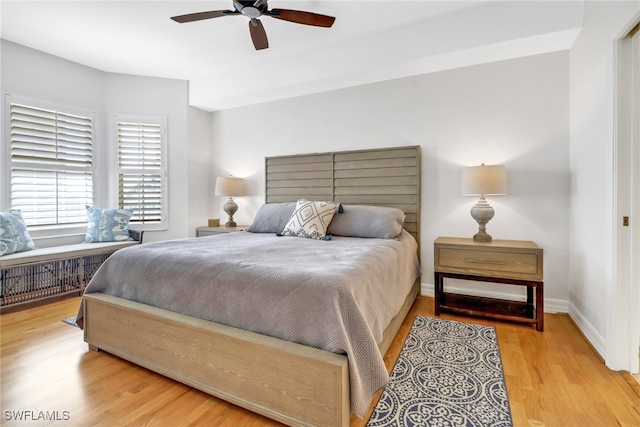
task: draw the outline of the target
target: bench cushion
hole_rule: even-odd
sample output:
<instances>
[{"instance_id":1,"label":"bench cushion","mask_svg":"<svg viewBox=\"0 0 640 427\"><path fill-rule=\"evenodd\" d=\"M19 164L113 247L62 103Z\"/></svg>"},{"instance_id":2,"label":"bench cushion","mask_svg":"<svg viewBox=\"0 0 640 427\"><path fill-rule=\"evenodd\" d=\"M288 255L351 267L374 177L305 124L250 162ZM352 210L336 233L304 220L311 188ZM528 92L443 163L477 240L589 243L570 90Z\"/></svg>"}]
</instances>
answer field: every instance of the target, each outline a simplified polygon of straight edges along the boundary
<instances>
[{"instance_id":1,"label":"bench cushion","mask_svg":"<svg viewBox=\"0 0 640 427\"><path fill-rule=\"evenodd\" d=\"M67 245L36 249L31 251L16 253L0 257L0 268L6 268L43 262L77 257L88 256L110 253L125 247L139 244L139 241L126 241L122 242L86 243Z\"/></svg>"}]
</instances>

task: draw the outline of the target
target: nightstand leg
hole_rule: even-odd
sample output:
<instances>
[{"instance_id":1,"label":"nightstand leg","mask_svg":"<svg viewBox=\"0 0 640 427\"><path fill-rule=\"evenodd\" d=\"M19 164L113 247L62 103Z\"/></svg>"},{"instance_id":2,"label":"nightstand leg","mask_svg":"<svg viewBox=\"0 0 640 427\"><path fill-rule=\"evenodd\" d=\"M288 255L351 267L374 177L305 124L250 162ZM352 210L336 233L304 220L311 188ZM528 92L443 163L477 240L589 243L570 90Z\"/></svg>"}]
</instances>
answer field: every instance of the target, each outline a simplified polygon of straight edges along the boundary
<instances>
[{"instance_id":1,"label":"nightstand leg","mask_svg":"<svg viewBox=\"0 0 640 427\"><path fill-rule=\"evenodd\" d=\"M443 278L438 272L434 272L434 312L435 316L440 316L440 312L441 296L443 289Z\"/></svg>"},{"instance_id":2,"label":"nightstand leg","mask_svg":"<svg viewBox=\"0 0 640 427\"><path fill-rule=\"evenodd\" d=\"M536 287L536 330L542 332L544 329L544 307L543 286L543 282L539 282Z\"/></svg>"},{"instance_id":3,"label":"nightstand leg","mask_svg":"<svg viewBox=\"0 0 640 427\"><path fill-rule=\"evenodd\" d=\"M533 291L533 287L531 286L527 286L526 288L527 294L526 305L526 309L525 313L526 317L530 318L534 318L534 310Z\"/></svg>"}]
</instances>

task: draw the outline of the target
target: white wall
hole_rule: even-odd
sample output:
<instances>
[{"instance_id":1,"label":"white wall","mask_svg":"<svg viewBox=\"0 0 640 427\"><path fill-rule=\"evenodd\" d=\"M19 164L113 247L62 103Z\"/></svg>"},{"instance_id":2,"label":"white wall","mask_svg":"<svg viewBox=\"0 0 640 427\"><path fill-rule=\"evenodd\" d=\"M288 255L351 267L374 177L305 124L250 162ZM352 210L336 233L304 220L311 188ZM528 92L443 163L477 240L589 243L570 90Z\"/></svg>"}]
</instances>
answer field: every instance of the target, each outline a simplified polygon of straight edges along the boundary
<instances>
[{"instance_id":1,"label":"white wall","mask_svg":"<svg viewBox=\"0 0 640 427\"><path fill-rule=\"evenodd\" d=\"M188 180L189 184L188 193L189 204L188 209L189 214L188 221L188 236L195 237L195 229L200 226L207 226L207 221L211 217L211 197L214 189L211 185L211 151L210 114L197 108L190 107L188 111Z\"/></svg>"},{"instance_id":2,"label":"white wall","mask_svg":"<svg viewBox=\"0 0 640 427\"><path fill-rule=\"evenodd\" d=\"M184 237L194 234L192 219L205 218L210 205L209 192L200 191L202 182L209 183L209 169L202 166L201 158L191 167L203 146L208 160L208 114L188 106L188 83L184 81L107 73L7 41L1 40L1 84L0 93L16 95L54 104L85 108L97 112L97 131L94 160L98 170L95 182L95 203L104 207L116 204L113 147L110 142L113 137L112 118L113 114L154 115L167 117L169 184L169 228L165 231L145 233L145 241L150 241ZM52 230L46 234L54 237L44 238L36 229L31 231L37 246L41 247L78 242L84 239L86 226L74 231L74 235L68 236L71 231ZM0 187L3 193L0 199L0 209L10 209L4 157L1 162ZM200 137L198 132L190 130L190 126L205 132ZM190 179L197 190L190 192ZM5 120L3 98L1 118ZM192 218L190 210L197 212Z\"/></svg>"},{"instance_id":3,"label":"white wall","mask_svg":"<svg viewBox=\"0 0 640 427\"><path fill-rule=\"evenodd\" d=\"M584 26L570 53L571 103L571 153L570 168L572 181L570 228L570 274L569 289L571 305L570 314L594 346L613 369L629 369L616 362L615 348L618 342L630 337L615 337L616 285L613 280L613 235L615 220L613 216L614 83L614 40L640 9L640 2L585 2Z\"/></svg>"},{"instance_id":4,"label":"white wall","mask_svg":"<svg viewBox=\"0 0 640 427\"><path fill-rule=\"evenodd\" d=\"M240 209L235 216L237 223L249 223L264 200L264 156L396 146L421 145L423 150L422 205L422 237L423 283L432 284L433 241L438 235L471 237L478 227L468 212L476 200L459 195L461 167L483 163L507 165L509 195L489 200L497 214L487 227L494 238L533 240L545 250L545 297L547 308L566 311L568 296L568 246L570 182L569 169L569 93L568 52L559 52L435 73L212 113L212 130L214 174L247 177L251 196L237 199ZM482 286L485 291L504 292L505 286L467 284L470 289ZM213 198L213 210L222 216L223 198ZM508 289L519 296L522 289Z\"/></svg>"},{"instance_id":5,"label":"white wall","mask_svg":"<svg viewBox=\"0 0 640 427\"><path fill-rule=\"evenodd\" d=\"M1 66L1 81L3 92L18 96L30 97L45 102L51 102L102 112L105 100L104 82L105 78L104 72L37 51L5 40L0 40L1 54L2 61Z\"/></svg>"}]
</instances>

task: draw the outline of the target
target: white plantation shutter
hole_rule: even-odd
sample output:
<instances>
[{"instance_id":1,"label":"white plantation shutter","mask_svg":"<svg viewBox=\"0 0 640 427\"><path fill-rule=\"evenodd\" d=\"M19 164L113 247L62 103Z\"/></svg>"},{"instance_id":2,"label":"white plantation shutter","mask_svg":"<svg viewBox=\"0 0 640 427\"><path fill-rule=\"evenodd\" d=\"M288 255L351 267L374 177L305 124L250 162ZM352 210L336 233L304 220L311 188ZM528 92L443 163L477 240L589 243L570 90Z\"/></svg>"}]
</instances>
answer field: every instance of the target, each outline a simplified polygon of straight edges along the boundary
<instances>
[{"instance_id":1,"label":"white plantation shutter","mask_svg":"<svg viewBox=\"0 0 640 427\"><path fill-rule=\"evenodd\" d=\"M164 227L166 199L166 167L164 158L165 144L165 119L156 119L140 121L130 120L120 117L116 119L118 154L118 185L119 207L133 211L130 223L143 225L137 229L158 229Z\"/></svg>"},{"instance_id":2,"label":"white plantation shutter","mask_svg":"<svg viewBox=\"0 0 640 427\"><path fill-rule=\"evenodd\" d=\"M80 223L86 221L85 205L93 203L93 163L92 159L93 127L92 113L72 114L67 111L61 111L51 106L43 107L30 103L10 102L10 132L11 208L21 210L26 225L50 225Z\"/></svg>"}]
</instances>

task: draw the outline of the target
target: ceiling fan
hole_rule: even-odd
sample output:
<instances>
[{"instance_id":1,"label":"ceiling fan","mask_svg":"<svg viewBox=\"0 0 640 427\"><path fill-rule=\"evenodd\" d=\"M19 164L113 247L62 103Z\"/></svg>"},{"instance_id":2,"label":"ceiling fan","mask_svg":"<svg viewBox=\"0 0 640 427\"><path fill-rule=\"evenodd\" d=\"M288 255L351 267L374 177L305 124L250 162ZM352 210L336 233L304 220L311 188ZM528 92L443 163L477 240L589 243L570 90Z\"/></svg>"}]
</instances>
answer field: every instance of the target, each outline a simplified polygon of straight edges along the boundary
<instances>
[{"instance_id":1,"label":"ceiling fan","mask_svg":"<svg viewBox=\"0 0 640 427\"><path fill-rule=\"evenodd\" d=\"M269 47L267 36L264 28L261 22L258 18L262 15L295 23L321 27L331 27L335 21L334 17L309 12L286 9L268 9L267 0L233 0L234 10L220 10L195 13L171 17L171 19L179 23L185 23L215 18L225 16L238 15L242 15L250 19L249 26L250 33L255 49L258 50L265 49Z\"/></svg>"}]
</instances>

